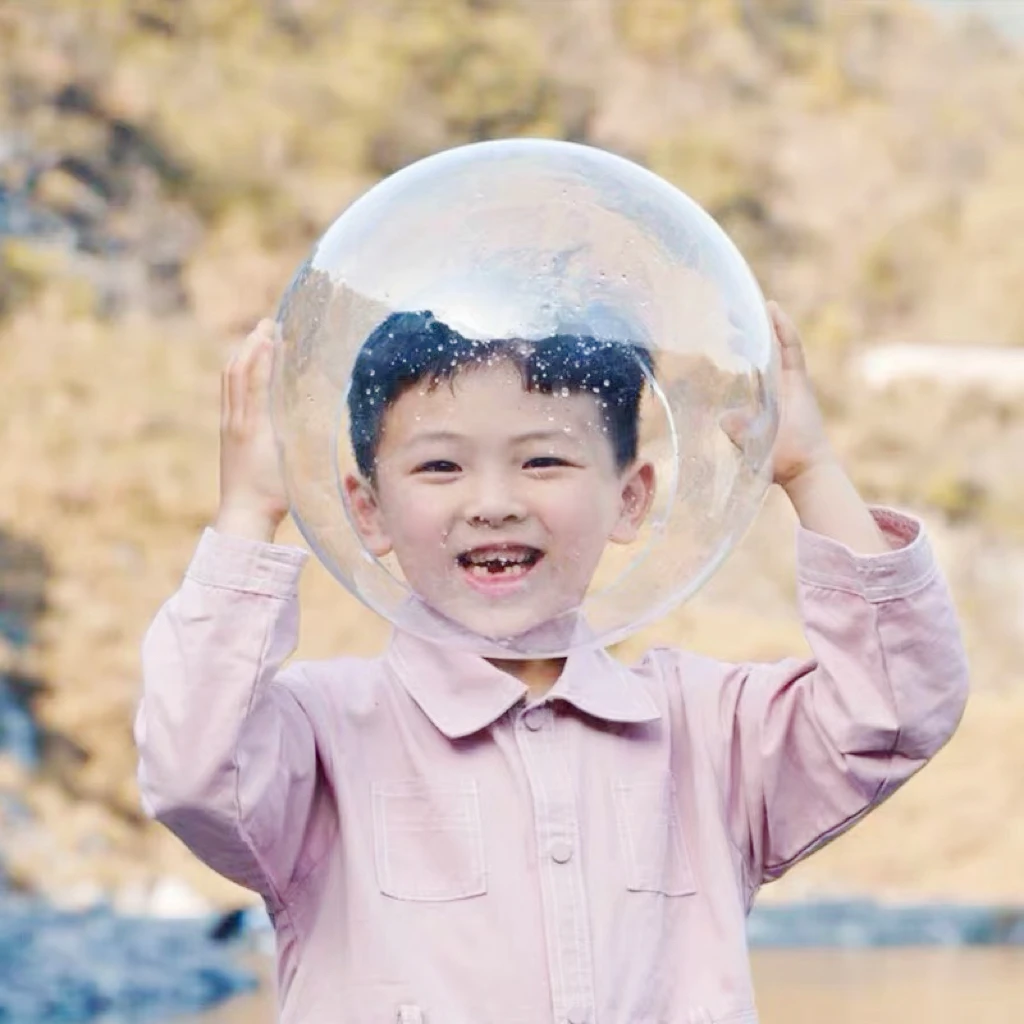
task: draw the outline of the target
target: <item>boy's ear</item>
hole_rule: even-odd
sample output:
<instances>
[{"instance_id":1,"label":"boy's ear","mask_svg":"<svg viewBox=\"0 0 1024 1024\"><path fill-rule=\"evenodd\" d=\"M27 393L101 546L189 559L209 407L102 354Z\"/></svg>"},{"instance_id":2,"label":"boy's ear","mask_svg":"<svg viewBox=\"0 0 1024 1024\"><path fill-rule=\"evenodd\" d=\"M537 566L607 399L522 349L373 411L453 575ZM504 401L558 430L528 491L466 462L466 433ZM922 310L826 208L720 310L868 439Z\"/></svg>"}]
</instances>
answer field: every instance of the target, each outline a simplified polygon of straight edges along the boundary
<instances>
[{"instance_id":1,"label":"boy's ear","mask_svg":"<svg viewBox=\"0 0 1024 1024\"><path fill-rule=\"evenodd\" d=\"M655 496L656 478L653 463L645 461L636 463L624 475L622 483L620 516L611 533L609 539L613 542L621 544L631 543L636 537L651 508Z\"/></svg>"},{"instance_id":2,"label":"boy's ear","mask_svg":"<svg viewBox=\"0 0 1024 1024\"><path fill-rule=\"evenodd\" d=\"M349 473L344 480L344 487L351 518L364 545L371 554L379 558L388 554L393 548L385 526L377 497L371 485L360 477Z\"/></svg>"}]
</instances>

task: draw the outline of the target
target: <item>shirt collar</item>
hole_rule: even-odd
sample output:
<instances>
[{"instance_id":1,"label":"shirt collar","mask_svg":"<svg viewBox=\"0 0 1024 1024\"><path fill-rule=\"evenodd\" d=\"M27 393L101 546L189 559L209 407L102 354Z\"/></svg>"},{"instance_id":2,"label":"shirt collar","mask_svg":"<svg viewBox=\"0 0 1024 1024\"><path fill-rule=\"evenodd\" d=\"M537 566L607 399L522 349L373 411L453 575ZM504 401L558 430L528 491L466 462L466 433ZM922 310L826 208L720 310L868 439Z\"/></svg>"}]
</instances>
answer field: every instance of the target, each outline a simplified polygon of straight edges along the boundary
<instances>
[{"instance_id":1,"label":"shirt collar","mask_svg":"<svg viewBox=\"0 0 1024 1024\"><path fill-rule=\"evenodd\" d=\"M560 677L547 695L548 700L562 699L587 715L610 722L626 724L642 724L658 720L661 715L656 703L646 688L633 672L602 648L594 647L576 650L570 654Z\"/></svg>"},{"instance_id":2,"label":"shirt collar","mask_svg":"<svg viewBox=\"0 0 1024 1024\"><path fill-rule=\"evenodd\" d=\"M437 645L401 630L395 630L385 658L409 694L434 725L449 739L463 738L488 727L528 695L528 688L516 678L497 668L478 655ZM636 724L654 721L661 717L655 701L633 674L601 648L586 648L571 652L561 676L544 699L546 703L561 699L588 715L610 722Z\"/></svg>"}]
</instances>

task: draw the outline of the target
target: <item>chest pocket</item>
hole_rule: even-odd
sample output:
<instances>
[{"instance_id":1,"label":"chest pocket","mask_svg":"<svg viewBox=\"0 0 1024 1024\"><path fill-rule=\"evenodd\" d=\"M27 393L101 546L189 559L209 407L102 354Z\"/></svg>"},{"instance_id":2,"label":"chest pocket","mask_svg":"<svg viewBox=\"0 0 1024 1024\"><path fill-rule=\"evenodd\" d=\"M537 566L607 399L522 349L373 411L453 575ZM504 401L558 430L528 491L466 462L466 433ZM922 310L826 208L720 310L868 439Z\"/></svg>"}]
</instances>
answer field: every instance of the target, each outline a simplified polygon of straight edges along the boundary
<instances>
[{"instance_id":1,"label":"chest pocket","mask_svg":"<svg viewBox=\"0 0 1024 1024\"><path fill-rule=\"evenodd\" d=\"M415 780L372 783L375 867L379 888L384 895L401 900L433 902L452 901L483 895L487 890L483 836L476 783L470 780L437 783Z\"/></svg>"},{"instance_id":2,"label":"chest pocket","mask_svg":"<svg viewBox=\"0 0 1024 1024\"><path fill-rule=\"evenodd\" d=\"M614 785L615 808L622 857L625 868L626 886L630 891L659 893L666 896L686 896L696 893L695 878L677 808L674 778L667 772L652 777L617 781Z\"/></svg>"}]
</instances>

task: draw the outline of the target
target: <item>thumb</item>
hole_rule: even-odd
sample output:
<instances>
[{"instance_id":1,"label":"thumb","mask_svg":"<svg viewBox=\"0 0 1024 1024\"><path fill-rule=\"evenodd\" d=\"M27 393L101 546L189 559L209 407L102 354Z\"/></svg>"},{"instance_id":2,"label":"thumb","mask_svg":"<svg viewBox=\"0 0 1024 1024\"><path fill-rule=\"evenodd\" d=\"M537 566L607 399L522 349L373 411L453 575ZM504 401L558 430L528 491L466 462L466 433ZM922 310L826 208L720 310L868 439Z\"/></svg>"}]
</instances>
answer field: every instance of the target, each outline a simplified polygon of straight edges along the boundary
<instances>
[{"instance_id":1,"label":"thumb","mask_svg":"<svg viewBox=\"0 0 1024 1024\"><path fill-rule=\"evenodd\" d=\"M767 305L779 350L781 366L783 370L806 371L806 361L802 342L798 331L793 321L782 309L776 301L772 300Z\"/></svg>"},{"instance_id":2,"label":"thumb","mask_svg":"<svg viewBox=\"0 0 1024 1024\"><path fill-rule=\"evenodd\" d=\"M262 408L269 403L269 387L271 378L274 356L274 339L272 335L262 335L257 342L253 354L253 362L250 377L250 397L255 408Z\"/></svg>"}]
</instances>

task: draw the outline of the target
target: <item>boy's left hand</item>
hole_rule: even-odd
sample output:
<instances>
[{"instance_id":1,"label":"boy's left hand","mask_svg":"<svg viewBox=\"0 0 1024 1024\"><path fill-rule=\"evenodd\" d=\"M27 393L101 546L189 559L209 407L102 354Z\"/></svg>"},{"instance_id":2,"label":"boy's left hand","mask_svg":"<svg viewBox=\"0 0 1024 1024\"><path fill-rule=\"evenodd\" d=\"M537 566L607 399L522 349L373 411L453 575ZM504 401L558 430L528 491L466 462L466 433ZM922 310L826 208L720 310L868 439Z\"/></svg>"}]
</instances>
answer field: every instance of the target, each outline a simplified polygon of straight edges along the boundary
<instances>
[{"instance_id":1,"label":"boy's left hand","mask_svg":"<svg viewBox=\"0 0 1024 1024\"><path fill-rule=\"evenodd\" d=\"M772 453L773 480L784 489L802 526L809 531L831 539L862 555L881 554L891 550L888 540L879 527L871 511L838 461L826 435L823 418L807 369L803 348L795 325L775 302L768 302L768 310L780 355L778 385L779 425ZM730 438L735 436L724 423Z\"/></svg>"},{"instance_id":2,"label":"boy's left hand","mask_svg":"<svg viewBox=\"0 0 1024 1024\"><path fill-rule=\"evenodd\" d=\"M780 355L780 369L778 383L779 413L779 427L772 454L773 480L787 491L810 471L835 462L835 456L826 435L823 418L807 368L801 339L794 323L775 301L769 301L768 309Z\"/></svg>"}]
</instances>

